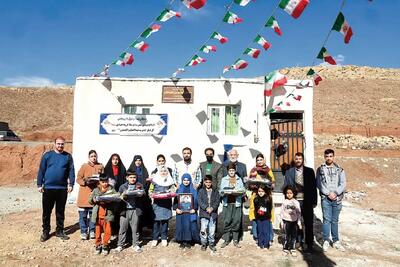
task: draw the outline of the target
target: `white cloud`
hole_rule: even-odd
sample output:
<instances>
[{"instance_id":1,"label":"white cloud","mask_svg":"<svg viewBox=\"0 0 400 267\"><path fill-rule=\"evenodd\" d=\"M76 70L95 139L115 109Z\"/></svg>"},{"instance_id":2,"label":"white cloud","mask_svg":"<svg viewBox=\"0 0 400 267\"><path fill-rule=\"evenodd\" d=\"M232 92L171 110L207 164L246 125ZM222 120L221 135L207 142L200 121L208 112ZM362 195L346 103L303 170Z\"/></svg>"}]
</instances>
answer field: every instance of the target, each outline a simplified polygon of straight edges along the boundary
<instances>
[{"instance_id":1,"label":"white cloud","mask_svg":"<svg viewBox=\"0 0 400 267\"><path fill-rule=\"evenodd\" d=\"M333 57L337 64L336 66L340 66L344 64L342 64L345 60L345 56L341 54L339 54ZM335 67L335 65L332 65L326 62L323 62L318 65L320 66L331 67Z\"/></svg>"},{"instance_id":2,"label":"white cloud","mask_svg":"<svg viewBox=\"0 0 400 267\"><path fill-rule=\"evenodd\" d=\"M1 83L7 86L24 87L52 87L65 86L65 84L61 83L56 83L50 79L44 77L32 76L18 76L10 78L5 78Z\"/></svg>"}]
</instances>

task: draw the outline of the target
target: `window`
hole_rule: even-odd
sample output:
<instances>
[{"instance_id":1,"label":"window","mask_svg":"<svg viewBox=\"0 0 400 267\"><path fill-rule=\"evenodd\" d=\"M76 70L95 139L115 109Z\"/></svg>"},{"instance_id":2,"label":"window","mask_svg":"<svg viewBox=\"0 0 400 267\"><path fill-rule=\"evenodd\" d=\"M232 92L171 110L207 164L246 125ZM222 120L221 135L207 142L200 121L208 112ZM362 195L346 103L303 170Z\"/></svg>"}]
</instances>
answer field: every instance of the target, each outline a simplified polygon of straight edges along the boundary
<instances>
[{"instance_id":1,"label":"window","mask_svg":"<svg viewBox=\"0 0 400 267\"><path fill-rule=\"evenodd\" d=\"M239 116L240 106L236 105L208 105L208 134L219 134L230 135L234 136L238 135L239 125Z\"/></svg>"},{"instance_id":2,"label":"window","mask_svg":"<svg viewBox=\"0 0 400 267\"><path fill-rule=\"evenodd\" d=\"M152 105L124 105L123 108L123 113L126 114L138 114L145 115L150 114L150 110Z\"/></svg>"}]
</instances>

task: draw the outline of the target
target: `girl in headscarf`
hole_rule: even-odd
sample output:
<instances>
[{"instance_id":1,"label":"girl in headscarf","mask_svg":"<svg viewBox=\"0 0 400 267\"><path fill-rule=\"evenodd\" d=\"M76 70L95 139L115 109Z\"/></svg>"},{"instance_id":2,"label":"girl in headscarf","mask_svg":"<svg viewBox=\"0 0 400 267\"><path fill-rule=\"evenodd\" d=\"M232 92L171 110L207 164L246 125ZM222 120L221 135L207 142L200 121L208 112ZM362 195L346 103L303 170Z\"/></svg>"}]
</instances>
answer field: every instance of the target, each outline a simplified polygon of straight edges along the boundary
<instances>
[{"instance_id":1,"label":"girl in headscarf","mask_svg":"<svg viewBox=\"0 0 400 267\"><path fill-rule=\"evenodd\" d=\"M166 166L166 159L164 155L163 154L159 154L157 157L156 163L157 167L153 170L151 174L152 174L152 175L157 173L158 171L158 167L161 166ZM172 176L172 169L168 167L167 168L168 170L171 176Z\"/></svg>"},{"instance_id":2,"label":"girl in headscarf","mask_svg":"<svg viewBox=\"0 0 400 267\"><path fill-rule=\"evenodd\" d=\"M128 169L130 171L134 171L137 175L137 181L143 185L144 185L145 189L146 193L147 192L150 185L149 180L148 182L149 175L146 167L145 166L141 155L135 155Z\"/></svg>"},{"instance_id":3,"label":"girl in headscarf","mask_svg":"<svg viewBox=\"0 0 400 267\"><path fill-rule=\"evenodd\" d=\"M256 157L256 166L250 170L249 180L252 181L263 183L272 188L274 188L275 183L275 179L272 171L266 164L264 157L264 155L260 153Z\"/></svg>"},{"instance_id":4,"label":"girl in headscarf","mask_svg":"<svg viewBox=\"0 0 400 267\"><path fill-rule=\"evenodd\" d=\"M180 249L190 248L193 243L198 243L200 239L199 236L199 232L197 222L198 199L197 192L193 187L191 175L186 172L182 177L182 182L177 190L178 198L181 196L178 194L191 194L192 198L192 206L189 212L184 212L179 208L177 204L173 206L176 210L176 228L175 237L176 241L180 243ZM177 203L177 201L174 202Z\"/></svg>"},{"instance_id":5,"label":"girl in headscarf","mask_svg":"<svg viewBox=\"0 0 400 267\"><path fill-rule=\"evenodd\" d=\"M110 178L109 182L115 189L118 192L120 186L126 182L126 169L124 165L121 160L120 156L118 154L114 153L115 154L112 154L107 163L104 169L104 172L105 176Z\"/></svg>"},{"instance_id":6,"label":"girl in headscarf","mask_svg":"<svg viewBox=\"0 0 400 267\"><path fill-rule=\"evenodd\" d=\"M153 206L152 204L154 215L155 215L153 227L153 238L152 247L157 246L159 237L161 236L161 243L164 247L168 245L167 241L168 231L168 223L172 216L172 198L166 199L153 199ZM162 165L157 167L157 171L152 177L152 182L150 186L149 193L163 193L170 192L174 183L174 181L166 167Z\"/></svg>"}]
</instances>

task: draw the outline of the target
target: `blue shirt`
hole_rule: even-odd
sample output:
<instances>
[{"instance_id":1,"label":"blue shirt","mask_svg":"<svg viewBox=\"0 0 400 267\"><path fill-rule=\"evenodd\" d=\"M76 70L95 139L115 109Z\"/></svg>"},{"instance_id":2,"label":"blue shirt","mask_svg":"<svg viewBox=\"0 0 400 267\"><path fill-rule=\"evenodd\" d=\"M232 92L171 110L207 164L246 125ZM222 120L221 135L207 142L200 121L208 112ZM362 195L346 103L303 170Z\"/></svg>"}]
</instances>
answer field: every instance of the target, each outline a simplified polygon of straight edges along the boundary
<instances>
[{"instance_id":1,"label":"blue shirt","mask_svg":"<svg viewBox=\"0 0 400 267\"><path fill-rule=\"evenodd\" d=\"M66 152L58 153L53 150L45 153L42 157L38 173L37 180L37 186L42 188L42 186L46 189L67 189L68 183L73 187L75 180L75 173L73 161L72 156Z\"/></svg>"}]
</instances>

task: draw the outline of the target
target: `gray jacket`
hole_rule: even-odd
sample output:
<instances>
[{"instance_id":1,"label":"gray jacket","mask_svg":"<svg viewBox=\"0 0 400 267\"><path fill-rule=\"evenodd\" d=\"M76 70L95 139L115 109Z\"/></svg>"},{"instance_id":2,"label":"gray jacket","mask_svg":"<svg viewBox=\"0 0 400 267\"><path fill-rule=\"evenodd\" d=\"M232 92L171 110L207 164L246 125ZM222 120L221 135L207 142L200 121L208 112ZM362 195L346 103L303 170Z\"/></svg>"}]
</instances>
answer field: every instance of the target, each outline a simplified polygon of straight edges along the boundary
<instances>
[{"instance_id":1,"label":"gray jacket","mask_svg":"<svg viewBox=\"0 0 400 267\"><path fill-rule=\"evenodd\" d=\"M326 198L330 192L334 192L337 196L337 200L338 202L342 200L346 186L346 178L344 170L338 165L334 163L333 167L329 167L324 163L317 169L316 176L317 186L319 190L322 199ZM331 168L331 171L328 169Z\"/></svg>"}]
</instances>

